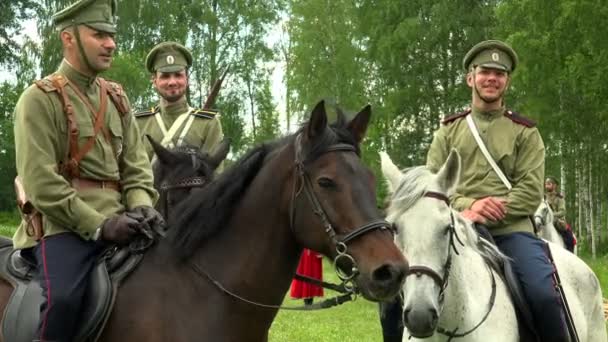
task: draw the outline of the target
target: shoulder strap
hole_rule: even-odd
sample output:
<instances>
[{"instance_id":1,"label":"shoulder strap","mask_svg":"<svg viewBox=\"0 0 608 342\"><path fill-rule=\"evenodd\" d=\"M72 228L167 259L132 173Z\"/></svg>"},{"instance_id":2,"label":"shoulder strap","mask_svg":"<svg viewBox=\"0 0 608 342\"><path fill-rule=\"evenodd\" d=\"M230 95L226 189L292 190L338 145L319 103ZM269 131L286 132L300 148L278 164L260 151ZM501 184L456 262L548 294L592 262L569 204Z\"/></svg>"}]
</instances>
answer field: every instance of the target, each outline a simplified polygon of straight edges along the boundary
<instances>
[{"instance_id":1,"label":"shoulder strap","mask_svg":"<svg viewBox=\"0 0 608 342\"><path fill-rule=\"evenodd\" d=\"M104 79L100 77L99 79L100 83L104 83L108 84L104 87L106 88L111 100L121 116L123 116L129 113L130 109L125 99L126 96L122 87L119 83L113 81L109 81Z\"/></svg>"},{"instance_id":2,"label":"shoulder strap","mask_svg":"<svg viewBox=\"0 0 608 342\"><path fill-rule=\"evenodd\" d=\"M531 128L536 126L536 122L523 116L516 112L509 110L507 110L504 114L504 116L510 119L514 122L521 125Z\"/></svg>"},{"instance_id":3,"label":"shoulder strap","mask_svg":"<svg viewBox=\"0 0 608 342\"><path fill-rule=\"evenodd\" d=\"M218 115L218 111L217 110L205 109L195 109L191 110L190 115L200 118L208 119L212 119L216 117Z\"/></svg>"},{"instance_id":4,"label":"shoulder strap","mask_svg":"<svg viewBox=\"0 0 608 342\"><path fill-rule=\"evenodd\" d=\"M495 172L509 191L512 189L512 185L502 171L498 166L488 151L486 146L481 138L472 117L470 115L465 117L470 130L474 137L482 153Z\"/></svg>"},{"instance_id":5,"label":"shoulder strap","mask_svg":"<svg viewBox=\"0 0 608 342\"><path fill-rule=\"evenodd\" d=\"M440 122L445 125L458 119L467 116L471 111L471 109L470 109L465 110L465 111L450 115L444 118L444 119Z\"/></svg>"},{"instance_id":6,"label":"shoulder strap","mask_svg":"<svg viewBox=\"0 0 608 342\"><path fill-rule=\"evenodd\" d=\"M158 105L147 110L143 110L135 113L134 116L135 117L137 118L151 116L151 115L155 115L156 113L160 112L160 108Z\"/></svg>"}]
</instances>

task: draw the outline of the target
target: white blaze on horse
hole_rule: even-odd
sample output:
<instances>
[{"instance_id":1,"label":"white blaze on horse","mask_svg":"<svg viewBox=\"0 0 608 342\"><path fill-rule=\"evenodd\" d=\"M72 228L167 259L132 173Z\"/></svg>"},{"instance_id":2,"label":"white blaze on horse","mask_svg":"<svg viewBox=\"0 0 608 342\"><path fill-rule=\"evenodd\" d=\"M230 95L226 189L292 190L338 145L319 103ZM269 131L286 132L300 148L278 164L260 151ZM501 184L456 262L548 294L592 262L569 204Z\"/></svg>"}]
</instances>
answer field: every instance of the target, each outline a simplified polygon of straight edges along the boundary
<instances>
[{"instance_id":1,"label":"white blaze on horse","mask_svg":"<svg viewBox=\"0 0 608 342\"><path fill-rule=\"evenodd\" d=\"M460 175L460 156L453 150L438 174L433 174L424 167L411 168L402 173L393 163L387 154L381 152L382 170L387 180L392 196L387 219L396 225L398 230L396 241L401 250L409 256L410 270L403 287L403 319L405 326L403 341L448 341L452 335L455 341L520 341L516 313L506 286L494 265L507 260L496 247L480 239L472 224L449 206L449 198L455 190ZM602 308L602 296L598 279L587 265L566 250L550 244L557 268L566 271L559 273L580 340L592 342L607 340Z\"/></svg>"},{"instance_id":2,"label":"white blaze on horse","mask_svg":"<svg viewBox=\"0 0 608 342\"><path fill-rule=\"evenodd\" d=\"M552 210L549 204L546 200L542 200L540 204L535 213L534 217L534 221L540 237L544 239L560 246L563 248L566 248L564 241L562 237L557 230L554 224L554 215ZM577 254L577 247L575 244L574 250L574 254Z\"/></svg>"}]
</instances>

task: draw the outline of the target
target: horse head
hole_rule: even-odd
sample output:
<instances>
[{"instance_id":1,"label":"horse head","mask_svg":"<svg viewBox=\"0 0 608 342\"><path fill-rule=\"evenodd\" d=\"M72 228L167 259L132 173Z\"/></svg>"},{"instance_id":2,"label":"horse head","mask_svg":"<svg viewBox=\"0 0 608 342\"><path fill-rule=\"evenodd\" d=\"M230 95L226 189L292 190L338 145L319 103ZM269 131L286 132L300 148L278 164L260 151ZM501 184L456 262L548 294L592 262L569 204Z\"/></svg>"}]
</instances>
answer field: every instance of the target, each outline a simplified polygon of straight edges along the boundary
<instances>
[{"instance_id":1,"label":"horse head","mask_svg":"<svg viewBox=\"0 0 608 342\"><path fill-rule=\"evenodd\" d=\"M377 207L374 176L361 160L359 146L365 135L371 115L371 106L366 106L348 122L344 114L339 110L336 124L328 125L324 102L320 102L313 110L309 121L296 136L294 143L295 151L294 190L291 195L291 226L297 242L303 247L318 251L333 259L339 276L344 280L353 278L357 287L367 299L376 300L386 299L396 294L402 283L407 267L406 261L394 244L390 227Z\"/></svg>"},{"instance_id":2,"label":"horse head","mask_svg":"<svg viewBox=\"0 0 608 342\"><path fill-rule=\"evenodd\" d=\"M224 139L216 148L213 154L201 152L198 148L190 146L179 146L172 149L167 149L153 139L151 136L147 135L155 153L156 159L152 166L154 179L154 186L158 190L160 195L157 204L157 209L165 218L169 222L171 222L169 215L172 208L185 199L193 188L202 187L212 180L214 172L225 158L230 150L230 143L229 139Z\"/></svg>"},{"instance_id":3,"label":"horse head","mask_svg":"<svg viewBox=\"0 0 608 342\"><path fill-rule=\"evenodd\" d=\"M547 201L543 199L539 205L534 215L534 219L535 229L542 234L546 229L548 225L553 224L554 217L553 212L550 207Z\"/></svg>"},{"instance_id":4,"label":"horse head","mask_svg":"<svg viewBox=\"0 0 608 342\"><path fill-rule=\"evenodd\" d=\"M387 153L381 153L382 170L392 196L386 219L397 227L397 243L401 249L407 253L410 263L410 269L403 287L403 321L411 335L418 338L429 337L435 333L442 312L445 293L453 266L457 257L462 258L463 251L475 251L481 254L479 245L481 241L470 223L450 207L450 197L455 191L459 178L461 166L460 157L456 150L452 150L444 164L437 174L433 174L423 166L414 167L401 172L393 163Z\"/></svg>"}]
</instances>

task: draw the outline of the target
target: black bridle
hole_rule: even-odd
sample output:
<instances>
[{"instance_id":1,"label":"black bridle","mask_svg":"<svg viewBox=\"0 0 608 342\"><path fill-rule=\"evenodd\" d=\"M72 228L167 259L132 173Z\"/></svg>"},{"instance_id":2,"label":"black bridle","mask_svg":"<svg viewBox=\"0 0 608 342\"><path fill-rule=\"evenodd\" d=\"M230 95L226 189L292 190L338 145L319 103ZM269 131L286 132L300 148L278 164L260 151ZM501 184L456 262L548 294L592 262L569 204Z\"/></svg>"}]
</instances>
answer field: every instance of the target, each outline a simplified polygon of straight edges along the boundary
<instances>
[{"instance_id":1,"label":"black bridle","mask_svg":"<svg viewBox=\"0 0 608 342\"><path fill-rule=\"evenodd\" d=\"M385 220L380 219L369 222L357 228L346 234L338 234L331 223L322 205L314 191L311 179L306 170L304 163L306 158L303 156L302 139L301 133L296 137L295 144L295 176L300 182L294 181L294 186L290 209L290 227L294 232L294 225L296 205L295 203L299 195L304 192L310 203L314 214L319 217L326 233L334 247L336 252L336 256L333 261L333 265L336 273L345 286L349 282L353 288L352 280L359 274L357 265L353 257L347 251L347 244L353 240L367 233L377 230L385 230L393 233L393 226ZM354 146L342 143L338 143L330 146L318 154L323 154L331 152L357 152ZM351 264L352 268L348 274L337 266L341 259L346 259L347 263ZM296 185L297 183L301 184L297 189Z\"/></svg>"},{"instance_id":2,"label":"black bridle","mask_svg":"<svg viewBox=\"0 0 608 342\"><path fill-rule=\"evenodd\" d=\"M452 263L452 250L456 255L460 255L455 242L457 241L464 248L464 244L458 235L455 226L455 220L453 212L451 209L450 200L445 194L436 192L428 191L422 196L424 197L437 199L443 201L450 209L450 224L448 227L449 240L448 249L448 255L443 267L443 275L427 266L421 265L410 265L407 277L414 274L418 277L424 275L428 276L439 286L440 290L438 298L441 312L443 306L445 295L445 291L447 287ZM452 330L448 330L438 326L435 330L439 333L449 337L448 341L457 338L467 336L481 326L488 317L494 305L496 296L496 282L493 271L488 263L486 263L492 280L492 290L489 301L487 311L481 320L474 326L470 329L461 333L458 332L459 326Z\"/></svg>"},{"instance_id":3,"label":"black bridle","mask_svg":"<svg viewBox=\"0 0 608 342\"><path fill-rule=\"evenodd\" d=\"M354 299L358 291L352 282L358 271L355 260L347 251L347 243L367 233L378 229L393 232L394 227L384 220L374 220L346 234L338 234L329 220L327 215L315 193L310 179L304 165L305 158L303 158L301 137L301 133L295 138L295 177L290 209L290 228L294 233L295 208L295 201L303 190L312 205L312 210L320 219L330 240L335 247L337 255L333 261L334 267L338 276L342 281L341 285L328 284L303 277L296 277L300 280L315 283L319 286L330 288L343 294L339 296L327 299L322 302L303 307L288 307L277 305L260 303L241 296L227 288L194 262L189 263L194 272L201 277L206 279L222 292L231 297L248 304L259 307L271 309L296 310L306 311L333 307ZM331 152L356 152L355 146L347 144L333 144L320 154ZM350 274L344 273L337 265L340 258L346 258L353 266ZM296 185L298 179L300 186Z\"/></svg>"},{"instance_id":4,"label":"black bridle","mask_svg":"<svg viewBox=\"0 0 608 342\"><path fill-rule=\"evenodd\" d=\"M169 181L165 181L161 184L159 188L159 192L164 195L165 200L163 205L164 215L167 220L169 219L169 214L170 192L174 190L181 189L186 189L199 188L203 187L207 184L208 180L204 177L198 176L193 176L182 179L175 183L170 183ZM191 156L192 166L193 170L197 170L200 166L200 162L197 157L197 152L193 150L189 150L187 153Z\"/></svg>"}]
</instances>

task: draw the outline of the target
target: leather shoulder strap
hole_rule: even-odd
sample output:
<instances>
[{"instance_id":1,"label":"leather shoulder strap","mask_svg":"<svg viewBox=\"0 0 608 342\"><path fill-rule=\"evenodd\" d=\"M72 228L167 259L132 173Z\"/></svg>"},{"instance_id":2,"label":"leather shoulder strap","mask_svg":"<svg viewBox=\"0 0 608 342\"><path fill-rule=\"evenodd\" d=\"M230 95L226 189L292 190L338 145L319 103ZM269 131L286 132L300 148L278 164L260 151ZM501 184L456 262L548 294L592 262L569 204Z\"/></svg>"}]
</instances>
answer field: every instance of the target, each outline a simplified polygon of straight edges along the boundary
<instances>
[{"instance_id":1,"label":"leather shoulder strap","mask_svg":"<svg viewBox=\"0 0 608 342\"><path fill-rule=\"evenodd\" d=\"M441 123L444 125L448 125L447 124L455 121L460 118L462 118L468 115L471 111L471 109L470 109L465 110L465 111L450 115L444 118Z\"/></svg>"},{"instance_id":2,"label":"leather shoulder strap","mask_svg":"<svg viewBox=\"0 0 608 342\"><path fill-rule=\"evenodd\" d=\"M514 122L521 125L531 128L536 126L536 122L519 114L519 113L509 110L507 110L504 115L508 118L512 120Z\"/></svg>"},{"instance_id":3,"label":"leather shoulder strap","mask_svg":"<svg viewBox=\"0 0 608 342\"><path fill-rule=\"evenodd\" d=\"M67 84L67 79L60 75L56 74L52 74L42 79L33 82L42 90L47 93L51 92L58 91L58 86L62 88Z\"/></svg>"},{"instance_id":4,"label":"leather shoulder strap","mask_svg":"<svg viewBox=\"0 0 608 342\"><path fill-rule=\"evenodd\" d=\"M207 119L211 119L215 118L218 114L218 110L204 109L193 109L189 114L199 118Z\"/></svg>"},{"instance_id":5,"label":"leather shoulder strap","mask_svg":"<svg viewBox=\"0 0 608 342\"><path fill-rule=\"evenodd\" d=\"M122 87L119 83L112 81L106 80L100 77L99 79L100 83L106 82L106 88L111 100L119 113L123 116L129 113L130 109L126 100L126 95Z\"/></svg>"}]
</instances>

